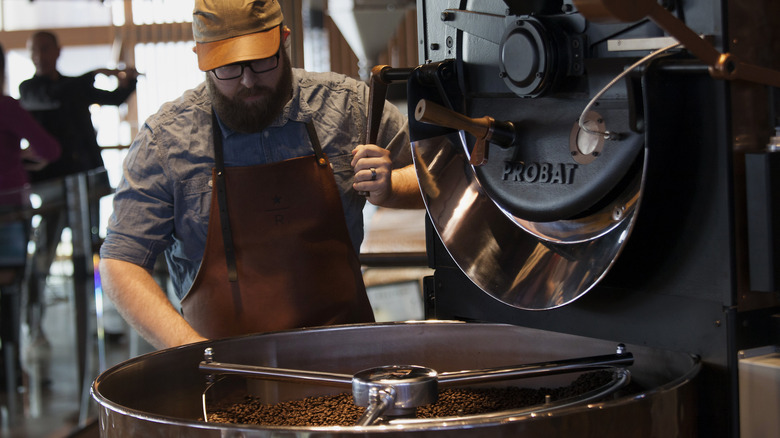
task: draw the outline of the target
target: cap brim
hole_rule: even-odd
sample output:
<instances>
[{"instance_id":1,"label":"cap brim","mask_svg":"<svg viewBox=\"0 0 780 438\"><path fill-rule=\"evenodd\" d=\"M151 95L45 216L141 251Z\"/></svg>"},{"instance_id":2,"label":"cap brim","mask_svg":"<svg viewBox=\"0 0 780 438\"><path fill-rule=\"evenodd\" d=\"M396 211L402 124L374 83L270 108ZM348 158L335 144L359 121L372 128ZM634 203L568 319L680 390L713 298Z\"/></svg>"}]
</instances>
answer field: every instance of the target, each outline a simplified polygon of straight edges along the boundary
<instances>
[{"instance_id":1,"label":"cap brim","mask_svg":"<svg viewBox=\"0 0 780 438\"><path fill-rule=\"evenodd\" d=\"M271 57L280 49L280 32L278 26L275 27L266 31L258 32L208 43L196 43L196 51L198 58L199 70L208 71L227 64Z\"/></svg>"}]
</instances>

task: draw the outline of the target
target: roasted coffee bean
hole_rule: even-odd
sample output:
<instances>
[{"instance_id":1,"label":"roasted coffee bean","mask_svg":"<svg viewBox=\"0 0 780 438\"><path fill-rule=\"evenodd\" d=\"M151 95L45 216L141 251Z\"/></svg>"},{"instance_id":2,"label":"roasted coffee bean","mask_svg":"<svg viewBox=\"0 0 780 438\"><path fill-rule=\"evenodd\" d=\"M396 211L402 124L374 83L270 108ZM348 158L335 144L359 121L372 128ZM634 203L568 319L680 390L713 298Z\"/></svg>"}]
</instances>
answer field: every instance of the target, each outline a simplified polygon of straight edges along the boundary
<instances>
[{"instance_id":1,"label":"roasted coffee bean","mask_svg":"<svg viewBox=\"0 0 780 438\"><path fill-rule=\"evenodd\" d=\"M437 403L416 408L417 418L431 418L474 415L523 408L543 404L548 394L551 402L576 396L605 385L611 380L612 374L606 370L581 374L571 385L557 388L539 388L535 389L518 387L470 388L451 388L440 391ZM264 404L259 398L247 396L243 402L214 408L208 419L211 422L261 425L266 426L353 426L364 413L364 408L356 406L351 393L342 393L336 395L312 397L273 404Z\"/></svg>"}]
</instances>

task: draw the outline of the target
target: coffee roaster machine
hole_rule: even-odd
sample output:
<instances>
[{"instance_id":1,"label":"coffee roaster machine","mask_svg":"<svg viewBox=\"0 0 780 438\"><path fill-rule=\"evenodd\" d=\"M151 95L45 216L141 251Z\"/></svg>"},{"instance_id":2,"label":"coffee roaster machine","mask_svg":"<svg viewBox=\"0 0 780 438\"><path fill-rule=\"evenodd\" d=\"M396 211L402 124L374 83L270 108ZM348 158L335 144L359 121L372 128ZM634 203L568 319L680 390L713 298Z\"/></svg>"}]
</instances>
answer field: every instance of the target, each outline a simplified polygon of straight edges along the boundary
<instances>
[{"instance_id":1,"label":"coffee roaster machine","mask_svg":"<svg viewBox=\"0 0 780 438\"><path fill-rule=\"evenodd\" d=\"M426 317L496 322L687 352L700 356L704 367L698 378L699 436L740 436L740 401L739 360L748 350L780 344L779 219L777 206L780 201L776 126L780 124L780 6L772 1L689 0L639 1L580 0L500 1L419 0L417 5L421 65L409 82L410 127L417 170L429 215L428 242L430 264L436 271L425 283Z\"/></svg>"},{"instance_id":2,"label":"coffee roaster machine","mask_svg":"<svg viewBox=\"0 0 780 438\"><path fill-rule=\"evenodd\" d=\"M767 0L417 0L420 66L372 69L372 94L390 81L406 82L414 163L428 216L427 253L434 274L424 280L426 321L308 328L209 341L139 356L106 371L93 383L92 394L99 404L101 436L286 437L344 436L575 437L712 437L763 436L743 433L746 407L764 409L773 420L777 416L770 406L756 406L739 370L743 358L776 354L780 340L779 197L780 159L772 146L779 106L780 4ZM422 420L407 414L436 398L437 389L458 381L510 379L543 371L552 376L572 366L618 368L608 391L575 400L550 401L532 408ZM253 378L235 380L239 395L252 394L269 403L352 390L356 404L368 408L355 426L275 426L211 422L207 413L236 394L225 382L237 375Z\"/></svg>"}]
</instances>

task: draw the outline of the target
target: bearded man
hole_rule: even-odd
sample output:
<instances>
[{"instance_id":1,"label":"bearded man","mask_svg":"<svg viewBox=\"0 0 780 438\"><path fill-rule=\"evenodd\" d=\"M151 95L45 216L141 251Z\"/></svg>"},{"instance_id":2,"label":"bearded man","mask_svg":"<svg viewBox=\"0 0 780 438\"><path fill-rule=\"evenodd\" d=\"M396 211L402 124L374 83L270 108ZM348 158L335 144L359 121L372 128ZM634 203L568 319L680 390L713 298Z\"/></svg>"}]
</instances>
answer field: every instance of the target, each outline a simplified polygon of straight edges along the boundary
<instances>
[{"instance_id":1,"label":"bearded man","mask_svg":"<svg viewBox=\"0 0 780 438\"><path fill-rule=\"evenodd\" d=\"M209 339L282 329L373 321L373 314L365 292L357 254L363 238L363 210L366 200L376 205L399 208L420 208L422 201L411 161L406 118L392 105L386 102L376 144L364 144L368 107L368 87L362 82L335 73L314 73L292 68L284 46L289 34L276 0L195 0L193 30L199 67L206 74L206 82L161 107L158 113L148 119L130 147L114 200L114 208L101 254L100 271L104 289L126 319L154 347L166 348ZM179 310L150 275L158 255L165 256L175 295L182 301Z\"/></svg>"}]
</instances>

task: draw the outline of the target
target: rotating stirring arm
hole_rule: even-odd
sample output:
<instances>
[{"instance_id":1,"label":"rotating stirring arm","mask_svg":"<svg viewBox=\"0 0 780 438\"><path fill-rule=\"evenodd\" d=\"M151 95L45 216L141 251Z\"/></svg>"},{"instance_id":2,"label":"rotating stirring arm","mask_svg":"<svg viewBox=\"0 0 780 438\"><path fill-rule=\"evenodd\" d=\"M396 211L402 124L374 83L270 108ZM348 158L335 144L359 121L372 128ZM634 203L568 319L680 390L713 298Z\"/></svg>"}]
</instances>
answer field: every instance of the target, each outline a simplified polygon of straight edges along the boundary
<instances>
[{"instance_id":1,"label":"rotating stirring arm","mask_svg":"<svg viewBox=\"0 0 780 438\"><path fill-rule=\"evenodd\" d=\"M199 368L201 371L208 372L208 379L213 380L214 375L230 374L277 381L303 383L313 383L331 386L351 386L353 376L344 374L298 370L250 365L214 362L213 357L213 349L207 348L204 353L204 360L200 363Z\"/></svg>"},{"instance_id":2,"label":"rotating stirring arm","mask_svg":"<svg viewBox=\"0 0 780 438\"><path fill-rule=\"evenodd\" d=\"M444 372L439 374L438 381L440 387L489 382L494 381L507 380L515 378L527 378L565 373L582 371L588 369L604 368L618 366L625 366L633 364L633 354L624 351L619 347L617 354L569 359L532 364L520 365L509 367L502 367L478 370L468 370L452 372Z\"/></svg>"},{"instance_id":3,"label":"rotating stirring arm","mask_svg":"<svg viewBox=\"0 0 780 438\"><path fill-rule=\"evenodd\" d=\"M579 372L633 364L633 355L620 344L615 354L485 369L438 373L433 369L412 365L391 365L363 370L352 376L342 374L214 362L212 348L207 348L204 353L204 360L200 362L199 369L208 373L207 381L213 384L216 375L230 374L277 381L304 383L314 383L332 386L351 386L356 405L366 407L365 413L356 425L367 426L376 423L383 415L402 416L412 414L417 407L437 402L439 386L452 386L513 379L537 377L572 372ZM204 420L208 421L204 391L203 400Z\"/></svg>"}]
</instances>

